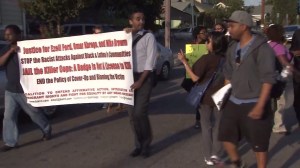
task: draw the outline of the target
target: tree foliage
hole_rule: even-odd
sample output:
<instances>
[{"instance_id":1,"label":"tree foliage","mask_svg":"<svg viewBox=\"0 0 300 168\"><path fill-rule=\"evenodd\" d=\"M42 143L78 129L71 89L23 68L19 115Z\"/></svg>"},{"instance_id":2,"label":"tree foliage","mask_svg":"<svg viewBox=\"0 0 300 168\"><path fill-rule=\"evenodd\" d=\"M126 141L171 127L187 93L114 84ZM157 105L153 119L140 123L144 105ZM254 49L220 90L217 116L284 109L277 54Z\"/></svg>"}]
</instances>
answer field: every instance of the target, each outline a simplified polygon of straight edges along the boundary
<instances>
[{"instance_id":1,"label":"tree foliage","mask_svg":"<svg viewBox=\"0 0 300 168\"><path fill-rule=\"evenodd\" d=\"M245 10L244 7L244 1L242 0L223 0L225 7L220 5L221 6L217 5L222 0L211 0L211 1L215 6L211 9L207 11L208 15L209 15L214 18L218 20L222 20L224 18L228 18L234 11L239 10Z\"/></svg>"},{"instance_id":2,"label":"tree foliage","mask_svg":"<svg viewBox=\"0 0 300 168\"><path fill-rule=\"evenodd\" d=\"M21 5L25 10L28 13L32 16L40 19L48 23L51 27L52 25L56 25L56 32L53 32L54 34L57 33L59 36L61 32L60 27L61 23L66 21L71 18L73 18L79 15L80 10L81 10L85 7L86 7L89 2L89 0L32 0L30 1L20 0Z\"/></svg>"},{"instance_id":3,"label":"tree foliage","mask_svg":"<svg viewBox=\"0 0 300 168\"><path fill-rule=\"evenodd\" d=\"M163 0L103 0L99 1L95 0L94 5L94 7L100 10L101 14L105 15L104 17L112 18L116 19L120 19L120 18L126 21L127 24L128 20L128 17L131 12L136 9L140 9L140 10L144 11L146 18L146 23L145 27L148 28L153 29L154 23L154 22L160 15L162 11Z\"/></svg>"},{"instance_id":4,"label":"tree foliage","mask_svg":"<svg viewBox=\"0 0 300 168\"><path fill-rule=\"evenodd\" d=\"M284 24L282 25L289 24L294 24L298 21L296 20L297 14L297 0L290 0L286 1L280 0L267 0L266 3L272 5L273 5L273 7L270 18L274 22L272 23ZM286 15L288 14L289 19L287 21L286 19ZM279 19L277 16L279 13Z\"/></svg>"}]
</instances>

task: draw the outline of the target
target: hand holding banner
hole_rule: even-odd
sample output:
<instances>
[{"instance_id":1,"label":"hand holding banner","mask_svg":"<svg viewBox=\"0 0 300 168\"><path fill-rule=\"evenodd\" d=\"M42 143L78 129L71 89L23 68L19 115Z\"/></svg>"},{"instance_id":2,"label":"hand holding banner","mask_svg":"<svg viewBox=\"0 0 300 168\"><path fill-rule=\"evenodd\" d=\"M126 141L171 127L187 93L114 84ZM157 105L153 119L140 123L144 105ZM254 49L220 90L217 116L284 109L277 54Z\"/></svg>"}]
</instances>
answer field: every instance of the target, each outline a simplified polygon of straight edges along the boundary
<instances>
[{"instance_id":1,"label":"hand holding banner","mask_svg":"<svg viewBox=\"0 0 300 168\"><path fill-rule=\"evenodd\" d=\"M102 102L123 103L133 105L133 93L129 86L133 84L132 61L132 35L124 32L124 31L116 32L68 37L38 40L22 41L17 43L20 48L19 59L20 73L21 77L20 81L29 103L36 107L43 106L82 103L91 103Z\"/></svg>"}]
</instances>

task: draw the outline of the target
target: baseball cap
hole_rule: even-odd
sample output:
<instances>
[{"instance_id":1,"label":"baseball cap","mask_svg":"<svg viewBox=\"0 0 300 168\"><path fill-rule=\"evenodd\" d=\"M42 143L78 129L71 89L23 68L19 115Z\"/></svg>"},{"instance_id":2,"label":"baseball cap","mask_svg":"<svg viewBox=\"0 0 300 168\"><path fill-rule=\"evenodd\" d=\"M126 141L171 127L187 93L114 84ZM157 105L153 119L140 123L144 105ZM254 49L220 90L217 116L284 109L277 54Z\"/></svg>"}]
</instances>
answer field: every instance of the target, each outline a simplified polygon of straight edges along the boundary
<instances>
[{"instance_id":1,"label":"baseball cap","mask_svg":"<svg viewBox=\"0 0 300 168\"><path fill-rule=\"evenodd\" d=\"M253 22L252 17L250 14L245 11L241 11L240 10L233 12L229 19L225 19L224 21L229 22L234 22L243 24L248 26L251 27L253 26Z\"/></svg>"}]
</instances>

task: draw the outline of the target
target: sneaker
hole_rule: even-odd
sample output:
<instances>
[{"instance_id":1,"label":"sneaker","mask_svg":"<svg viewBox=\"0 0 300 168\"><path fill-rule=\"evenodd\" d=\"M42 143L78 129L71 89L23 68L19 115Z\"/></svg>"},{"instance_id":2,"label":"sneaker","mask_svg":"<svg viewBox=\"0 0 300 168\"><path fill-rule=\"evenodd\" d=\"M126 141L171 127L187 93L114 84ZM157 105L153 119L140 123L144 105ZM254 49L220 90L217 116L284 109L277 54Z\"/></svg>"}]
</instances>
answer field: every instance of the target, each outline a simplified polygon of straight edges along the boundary
<instances>
[{"instance_id":1,"label":"sneaker","mask_svg":"<svg viewBox=\"0 0 300 168\"><path fill-rule=\"evenodd\" d=\"M6 152L15 148L16 147L12 147L10 146L5 145L1 147L0 150L2 152Z\"/></svg>"},{"instance_id":2,"label":"sneaker","mask_svg":"<svg viewBox=\"0 0 300 168\"><path fill-rule=\"evenodd\" d=\"M107 109L109 105L109 103L104 103L102 107L103 109Z\"/></svg>"},{"instance_id":3,"label":"sneaker","mask_svg":"<svg viewBox=\"0 0 300 168\"><path fill-rule=\"evenodd\" d=\"M196 120L194 127L195 129L199 129L200 127L200 121Z\"/></svg>"},{"instance_id":4,"label":"sneaker","mask_svg":"<svg viewBox=\"0 0 300 168\"><path fill-rule=\"evenodd\" d=\"M206 164L206 165L210 166L214 166L214 162L209 159L210 160L205 159L204 160Z\"/></svg>"},{"instance_id":5,"label":"sneaker","mask_svg":"<svg viewBox=\"0 0 300 168\"><path fill-rule=\"evenodd\" d=\"M48 132L43 134L42 140L45 141L47 141L51 139L52 137L52 129L50 128Z\"/></svg>"},{"instance_id":6,"label":"sneaker","mask_svg":"<svg viewBox=\"0 0 300 168\"><path fill-rule=\"evenodd\" d=\"M224 163L218 156L214 155L210 157L210 159L214 164L215 165L223 165Z\"/></svg>"},{"instance_id":7,"label":"sneaker","mask_svg":"<svg viewBox=\"0 0 300 168\"><path fill-rule=\"evenodd\" d=\"M240 161L240 163L238 166L236 163L232 163L230 164L230 168L247 168L246 164L244 163L246 162Z\"/></svg>"},{"instance_id":8,"label":"sneaker","mask_svg":"<svg viewBox=\"0 0 300 168\"><path fill-rule=\"evenodd\" d=\"M151 152L150 154L150 148L148 147L149 148L144 148L141 153L141 154L143 157L143 158L147 159L146 158L150 157Z\"/></svg>"},{"instance_id":9,"label":"sneaker","mask_svg":"<svg viewBox=\"0 0 300 168\"><path fill-rule=\"evenodd\" d=\"M137 148L133 150L130 154L131 157L135 157L141 154L142 150L139 148Z\"/></svg>"}]
</instances>

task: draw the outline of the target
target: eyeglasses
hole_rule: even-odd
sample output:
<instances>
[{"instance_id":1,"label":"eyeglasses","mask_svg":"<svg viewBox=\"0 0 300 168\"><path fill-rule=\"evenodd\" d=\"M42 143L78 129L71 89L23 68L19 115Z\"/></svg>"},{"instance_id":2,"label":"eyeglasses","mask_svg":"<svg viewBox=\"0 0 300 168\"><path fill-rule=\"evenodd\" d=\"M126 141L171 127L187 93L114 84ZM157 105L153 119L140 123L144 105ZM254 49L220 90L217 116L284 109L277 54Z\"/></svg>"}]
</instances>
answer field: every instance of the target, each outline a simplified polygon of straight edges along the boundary
<instances>
[{"instance_id":1,"label":"eyeglasses","mask_svg":"<svg viewBox=\"0 0 300 168\"><path fill-rule=\"evenodd\" d=\"M242 63L241 62L241 49L237 50L237 51L235 59L235 62L238 64Z\"/></svg>"},{"instance_id":2,"label":"eyeglasses","mask_svg":"<svg viewBox=\"0 0 300 168\"><path fill-rule=\"evenodd\" d=\"M215 28L215 31L223 31L223 28Z\"/></svg>"}]
</instances>

